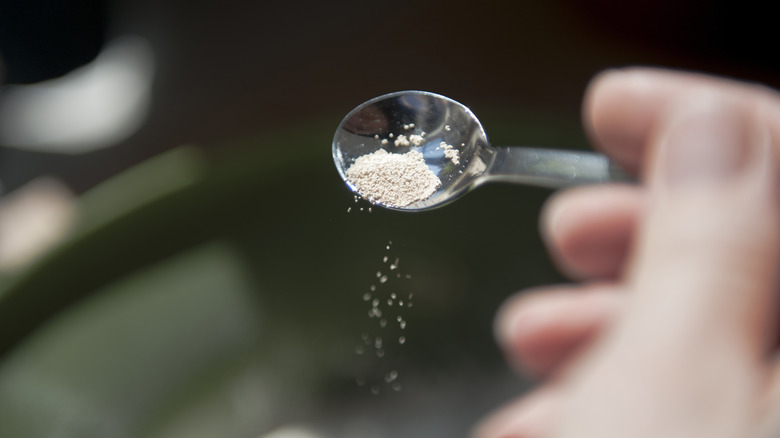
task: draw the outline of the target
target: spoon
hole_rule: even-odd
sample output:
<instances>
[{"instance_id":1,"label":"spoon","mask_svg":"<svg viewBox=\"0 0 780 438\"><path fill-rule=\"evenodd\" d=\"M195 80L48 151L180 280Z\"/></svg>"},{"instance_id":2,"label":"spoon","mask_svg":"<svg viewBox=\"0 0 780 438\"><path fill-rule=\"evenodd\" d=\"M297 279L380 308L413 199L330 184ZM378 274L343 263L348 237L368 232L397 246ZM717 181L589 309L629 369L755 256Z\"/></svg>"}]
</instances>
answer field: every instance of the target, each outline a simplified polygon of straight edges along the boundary
<instances>
[{"instance_id":1,"label":"spoon","mask_svg":"<svg viewBox=\"0 0 780 438\"><path fill-rule=\"evenodd\" d=\"M358 193L357 187L346 177L346 172L358 157L383 149L391 153L405 153L412 149L421 152L427 166L441 181L441 185L431 197L402 207L373 202L389 209L404 211L421 211L436 208L451 202L471 190L487 182L507 182L549 188L557 188L596 183L634 181L601 153L522 147L494 147L490 145L481 123L467 107L456 101L438 94L420 91L402 91L379 96L360 105L347 114L336 130L332 146L332 154L338 172L351 190ZM424 134L421 145L395 146L393 139L400 135ZM443 141L458 151L459 160L446 157L441 147Z\"/></svg>"}]
</instances>

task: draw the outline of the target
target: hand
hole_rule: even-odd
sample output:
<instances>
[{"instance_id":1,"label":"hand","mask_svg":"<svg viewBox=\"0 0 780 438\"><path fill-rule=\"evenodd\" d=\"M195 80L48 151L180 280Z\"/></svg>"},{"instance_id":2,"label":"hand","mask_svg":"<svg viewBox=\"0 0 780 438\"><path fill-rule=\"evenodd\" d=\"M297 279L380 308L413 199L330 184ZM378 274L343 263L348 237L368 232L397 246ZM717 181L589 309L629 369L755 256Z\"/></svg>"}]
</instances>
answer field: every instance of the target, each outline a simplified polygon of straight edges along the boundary
<instances>
[{"instance_id":1,"label":"hand","mask_svg":"<svg viewBox=\"0 0 780 438\"><path fill-rule=\"evenodd\" d=\"M776 338L776 298L780 245L780 97L768 88L700 75L645 69L603 73L590 87L585 99L584 118L596 146L641 178L641 186L605 186L573 189L554 196L543 214L542 230L555 261L580 283L521 293L506 303L497 320L498 338L510 361L522 370L547 378L537 390L500 411L477 428L475 435L480 438L586 438L697 437L760 438L780 435L780 366L771 356Z\"/></svg>"}]
</instances>

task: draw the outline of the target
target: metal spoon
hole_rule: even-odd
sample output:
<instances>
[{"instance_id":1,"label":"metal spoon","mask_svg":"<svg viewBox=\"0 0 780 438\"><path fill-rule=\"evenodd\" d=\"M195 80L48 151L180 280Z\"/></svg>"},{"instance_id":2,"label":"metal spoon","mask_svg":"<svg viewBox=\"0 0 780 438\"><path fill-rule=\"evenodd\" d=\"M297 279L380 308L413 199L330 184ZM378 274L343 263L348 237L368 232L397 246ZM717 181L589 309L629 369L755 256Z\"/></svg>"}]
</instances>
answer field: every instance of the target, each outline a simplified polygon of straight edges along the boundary
<instances>
[{"instance_id":1,"label":"metal spoon","mask_svg":"<svg viewBox=\"0 0 780 438\"><path fill-rule=\"evenodd\" d=\"M633 181L623 170L599 153L523 147L491 147L483 128L476 116L465 106L445 96L423 91L401 91L380 96L363 103L348 113L337 129L332 143L332 155L339 173L351 190L357 193L357 188L346 178L346 171L357 158L383 148L392 153L404 153L411 149L421 152L429 169L441 179L441 185L431 197L403 207L376 204L395 210L406 211L420 211L439 207L456 199L467 192L487 182L501 181L550 188L557 188L595 183ZM418 146L395 146L393 140L400 134L407 135L424 133L424 142ZM447 158L440 146L443 141L459 151L459 164ZM390 139L383 145L381 139Z\"/></svg>"}]
</instances>

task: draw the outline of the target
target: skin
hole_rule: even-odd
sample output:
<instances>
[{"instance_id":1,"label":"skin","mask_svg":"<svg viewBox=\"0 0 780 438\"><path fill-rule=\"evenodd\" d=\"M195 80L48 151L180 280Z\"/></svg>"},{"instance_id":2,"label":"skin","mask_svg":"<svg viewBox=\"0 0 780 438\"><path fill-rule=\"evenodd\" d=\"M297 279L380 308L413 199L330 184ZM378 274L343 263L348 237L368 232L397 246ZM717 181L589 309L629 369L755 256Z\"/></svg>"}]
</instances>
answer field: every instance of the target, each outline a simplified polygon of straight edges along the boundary
<instances>
[{"instance_id":1,"label":"skin","mask_svg":"<svg viewBox=\"0 0 780 438\"><path fill-rule=\"evenodd\" d=\"M775 312L780 240L780 99L773 89L697 74L649 69L628 69L603 73L588 87L583 108L584 123L596 147L638 175L641 183L635 186L603 186L571 189L555 195L543 211L541 229L554 261L576 282L519 293L507 301L497 316L496 335L510 363L520 371L540 377L538 389L503 408L475 428L475 438L588 438L697 437L760 438L780 435L780 367L774 356L778 330Z\"/></svg>"}]
</instances>

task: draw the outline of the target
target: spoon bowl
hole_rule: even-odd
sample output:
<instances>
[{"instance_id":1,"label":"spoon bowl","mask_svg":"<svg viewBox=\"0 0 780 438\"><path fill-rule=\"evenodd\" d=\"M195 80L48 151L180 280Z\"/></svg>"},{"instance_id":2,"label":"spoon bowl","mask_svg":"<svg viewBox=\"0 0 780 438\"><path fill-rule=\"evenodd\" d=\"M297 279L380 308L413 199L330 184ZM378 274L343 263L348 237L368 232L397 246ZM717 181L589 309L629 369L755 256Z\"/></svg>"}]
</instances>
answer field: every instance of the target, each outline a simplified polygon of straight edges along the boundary
<instances>
[{"instance_id":1,"label":"spoon bowl","mask_svg":"<svg viewBox=\"0 0 780 438\"><path fill-rule=\"evenodd\" d=\"M371 201L388 209L404 211L420 211L439 207L453 201L470 190L485 182L496 180L554 188L583 184L627 179L626 175L600 154L585 152L519 147L492 148L480 122L470 109L458 102L442 95L421 91L401 91L380 96L363 103L348 113L337 128L332 145L332 154L338 172L351 190L360 194L356 186L347 176L347 171L359 157L384 149L389 153L405 153L412 149L422 153L426 166L441 180L441 185L432 196L402 207ZM422 136L413 144L396 141L401 134L407 138L413 135ZM457 153L457 159L446 153L449 148Z\"/></svg>"}]
</instances>

